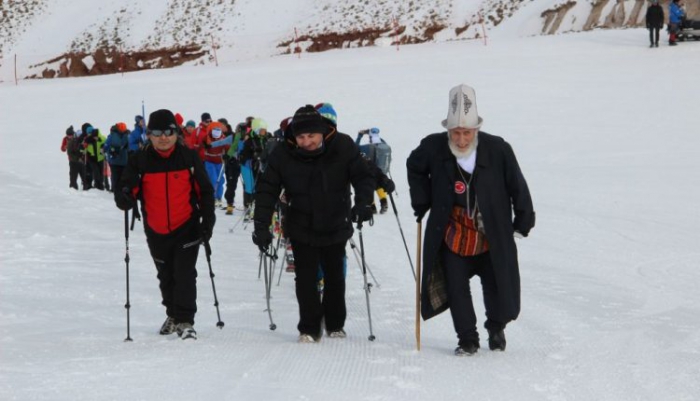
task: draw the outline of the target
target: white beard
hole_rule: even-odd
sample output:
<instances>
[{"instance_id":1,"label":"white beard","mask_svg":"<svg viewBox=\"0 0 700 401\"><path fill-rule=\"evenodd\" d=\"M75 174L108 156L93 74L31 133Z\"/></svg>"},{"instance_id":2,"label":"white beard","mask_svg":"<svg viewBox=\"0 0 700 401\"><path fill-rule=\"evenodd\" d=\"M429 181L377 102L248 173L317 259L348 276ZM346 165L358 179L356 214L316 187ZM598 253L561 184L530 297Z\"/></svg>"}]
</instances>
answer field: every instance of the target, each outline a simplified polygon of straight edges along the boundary
<instances>
[{"instance_id":1,"label":"white beard","mask_svg":"<svg viewBox=\"0 0 700 401\"><path fill-rule=\"evenodd\" d=\"M454 156L458 159L466 159L470 158L476 150L478 143L478 133L472 142L466 150L462 150L455 145L450 138L448 133L448 142L450 150Z\"/></svg>"}]
</instances>

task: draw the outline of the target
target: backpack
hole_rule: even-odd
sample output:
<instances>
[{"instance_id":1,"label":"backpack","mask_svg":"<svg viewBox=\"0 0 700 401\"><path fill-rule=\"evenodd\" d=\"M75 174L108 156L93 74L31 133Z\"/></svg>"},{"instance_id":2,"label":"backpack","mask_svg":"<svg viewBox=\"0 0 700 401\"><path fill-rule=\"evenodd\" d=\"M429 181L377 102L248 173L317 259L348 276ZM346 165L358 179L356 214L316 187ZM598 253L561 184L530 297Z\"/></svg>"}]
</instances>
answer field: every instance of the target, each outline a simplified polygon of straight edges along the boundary
<instances>
[{"instance_id":1,"label":"backpack","mask_svg":"<svg viewBox=\"0 0 700 401\"><path fill-rule=\"evenodd\" d=\"M360 151L364 154L381 170L384 175L389 174L391 161L391 157L392 149L387 143L382 140L382 142L377 144L368 144L360 146Z\"/></svg>"}]
</instances>

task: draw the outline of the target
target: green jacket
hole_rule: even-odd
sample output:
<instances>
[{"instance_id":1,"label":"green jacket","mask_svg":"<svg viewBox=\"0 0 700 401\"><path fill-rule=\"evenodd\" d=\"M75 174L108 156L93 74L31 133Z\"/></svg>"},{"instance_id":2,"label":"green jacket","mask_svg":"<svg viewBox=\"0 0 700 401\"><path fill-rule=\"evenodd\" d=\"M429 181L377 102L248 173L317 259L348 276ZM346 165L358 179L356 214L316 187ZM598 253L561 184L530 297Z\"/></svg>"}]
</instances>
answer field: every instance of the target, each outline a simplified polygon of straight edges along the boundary
<instances>
[{"instance_id":1,"label":"green jacket","mask_svg":"<svg viewBox=\"0 0 700 401\"><path fill-rule=\"evenodd\" d=\"M101 162L105 159L103 147L106 139L99 131L96 137L92 135L86 139L86 152L89 158L93 160L96 158L97 162ZM91 140L94 138L95 140Z\"/></svg>"}]
</instances>

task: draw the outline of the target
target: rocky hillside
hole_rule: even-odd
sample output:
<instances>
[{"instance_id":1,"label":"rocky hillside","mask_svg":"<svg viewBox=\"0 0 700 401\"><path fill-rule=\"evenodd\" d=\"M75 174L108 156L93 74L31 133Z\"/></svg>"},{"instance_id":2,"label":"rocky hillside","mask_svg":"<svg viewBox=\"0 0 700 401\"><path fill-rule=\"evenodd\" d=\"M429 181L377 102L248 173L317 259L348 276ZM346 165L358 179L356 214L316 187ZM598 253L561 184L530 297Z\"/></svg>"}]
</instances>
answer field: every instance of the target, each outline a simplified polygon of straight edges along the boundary
<instances>
[{"instance_id":1,"label":"rocky hillside","mask_svg":"<svg viewBox=\"0 0 700 401\"><path fill-rule=\"evenodd\" d=\"M0 68L7 70L2 64L15 54L25 61L19 69L22 78L45 78L92 75L215 62L216 49L234 54L234 60L299 52L316 52L340 48L422 43L430 41L468 40L504 30L516 36L548 35L604 28L638 27L643 25L648 0L343 0L145 0L114 0L110 3L88 0L0 0ZM700 14L700 0L686 0L689 15Z\"/></svg>"}]
</instances>

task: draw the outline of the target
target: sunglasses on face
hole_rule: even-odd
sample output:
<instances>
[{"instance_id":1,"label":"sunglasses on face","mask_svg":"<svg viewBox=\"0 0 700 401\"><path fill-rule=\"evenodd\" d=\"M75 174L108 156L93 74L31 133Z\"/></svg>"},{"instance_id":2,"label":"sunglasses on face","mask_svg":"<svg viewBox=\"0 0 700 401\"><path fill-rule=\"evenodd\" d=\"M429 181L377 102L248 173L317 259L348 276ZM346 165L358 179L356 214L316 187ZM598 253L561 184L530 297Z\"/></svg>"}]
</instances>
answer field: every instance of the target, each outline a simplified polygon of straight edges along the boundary
<instances>
[{"instance_id":1,"label":"sunglasses on face","mask_svg":"<svg viewBox=\"0 0 700 401\"><path fill-rule=\"evenodd\" d=\"M164 135L167 137L169 137L176 134L176 131L173 129L167 129L165 130L151 130L150 129L149 134L155 137L160 137Z\"/></svg>"}]
</instances>

